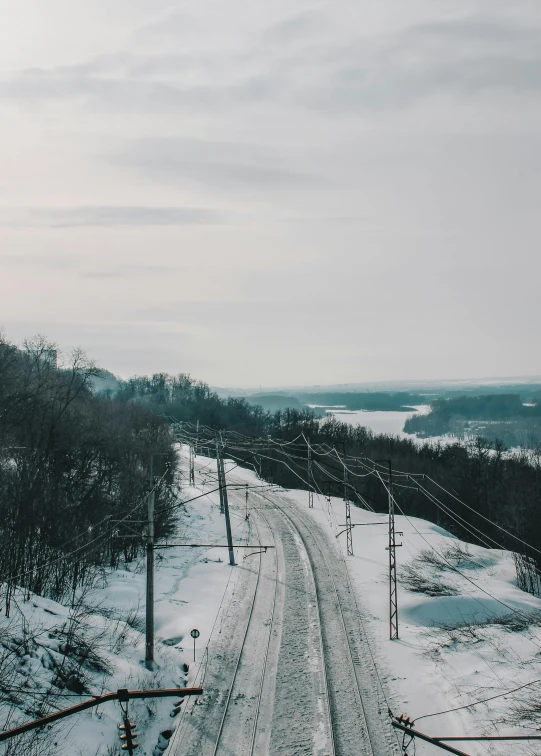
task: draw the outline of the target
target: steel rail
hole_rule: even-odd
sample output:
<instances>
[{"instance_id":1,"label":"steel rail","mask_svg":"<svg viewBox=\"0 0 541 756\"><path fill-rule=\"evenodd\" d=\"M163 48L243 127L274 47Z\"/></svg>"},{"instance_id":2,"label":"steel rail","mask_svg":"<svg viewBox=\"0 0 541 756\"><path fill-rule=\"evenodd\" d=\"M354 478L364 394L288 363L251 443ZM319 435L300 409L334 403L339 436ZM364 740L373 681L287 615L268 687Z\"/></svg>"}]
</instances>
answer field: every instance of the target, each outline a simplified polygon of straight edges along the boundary
<instances>
[{"instance_id":1,"label":"steel rail","mask_svg":"<svg viewBox=\"0 0 541 756\"><path fill-rule=\"evenodd\" d=\"M215 742L212 756L216 756L220 745L228 712L240 665L243 655L245 644L247 639L251 624L254 609L258 593L261 575L262 559L262 554L260 553L257 579L252 600L249 614L238 657L236 663L231 683L227 696L225 706L218 731ZM256 529L259 536L259 529L256 523ZM263 669L263 677L265 671Z\"/></svg>"},{"instance_id":2,"label":"steel rail","mask_svg":"<svg viewBox=\"0 0 541 756\"><path fill-rule=\"evenodd\" d=\"M318 539L314 534L307 522L303 521L304 524L323 559L325 567L331 579L340 613L341 623L345 637L347 642L348 656L356 685L356 691L362 713L370 747L372 754L374 754L374 746L372 741L372 737L361 692L357 669L353 659L353 655L350 638L347 629L342 604L333 572L329 567L325 554L325 550L321 546ZM275 505L289 521L299 535L306 549L313 572L313 559L307 546L305 538L296 524L283 508L278 503ZM318 596L318 613L319 611L319 594L316 583L316 592ZM291 509L291 505L287 503L287 507ZM323 624L322 620L320 615L320 624Z\"/></svg>"},{"instance_id":3,"label":"steel rail","mask_svg":"<svg viewBox=\"0 0 541 756\"><path fill-rule=\"evenodd\" d=\"M289 526L297 533L304 547L307 554L314 584L315 593L320 630L319 634L322 664L322 668L325 684L329 724L330 724L330 733L332 748L332 754L337 754L334 733L334 727L331 704L331 697L330 686L325 663L325 651L323 639L322 627L323 623L321 614L319 592L313 566L312 560L304 539L295 524L282 509L279 505L273 502L276 509L289 522Z\"/></svg>"},{"instance_id":4,"label":"steel rail","mask_svg":"<svg viewBox=\"0 0 541 756\"><path fill-rule=\"evenodd\" d=\"M272 610L269 625L269 630L265 652L264 659L259 688L252 734L250 744L250 756L254 754L255 744L257 733L262 696L272 635L274 624L278 582L278 558L277 551L275 548L275 571L276 571ZM263 512L258 513L264 520L272 533L272 529ZM273 532L274 543L276 543L276 539Z\"/></svg>"},{"instance_id":5,"label":"steel rail","mask_svg":"<svg viewBox=\"0 0 541 756\"><path fill-rule=\"evenodd\" d=\"M323 624L320 603L320 595L314 570L313 561L311 557L305 541L296 525L292 521L283 511L279 505L275 505L278 510L282 512L293 526L299 536L307 554L314 582L315 591L319 621L320 633L319 632L324 676L327 695L327 704L330 727L330 731L333 755L337 753L331 704L330 684L325 663L326 653L323 640L323 634L322 630Z\"/></svg>"}]
</instances>

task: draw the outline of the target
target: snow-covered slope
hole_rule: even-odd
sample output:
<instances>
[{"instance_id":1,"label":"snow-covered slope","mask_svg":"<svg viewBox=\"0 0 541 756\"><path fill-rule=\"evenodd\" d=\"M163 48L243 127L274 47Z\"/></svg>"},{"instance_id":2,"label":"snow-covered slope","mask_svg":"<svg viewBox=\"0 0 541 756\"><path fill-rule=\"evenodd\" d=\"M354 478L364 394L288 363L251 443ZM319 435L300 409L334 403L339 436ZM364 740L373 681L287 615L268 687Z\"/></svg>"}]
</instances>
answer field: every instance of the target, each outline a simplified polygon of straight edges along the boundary
<instances>
[{"instance_id":1,"label":"snow-covered slope","mask_svg":"<svg viewBox=\"0 0 541 756\"><path fill-rule=\"evenodd\" d=\"M196 626L201 632L196 649L197 660L207 643L232 571L224 560L224 548L176 548L156 550L155 622L156 642L156 670L150 672L145 666L144 610L145 604L145 563L143 558L118 570L104 570L93 589L77 597L73 609L32 594L27 602L24 590L17 591L11 606L11 618L0 615L0 727L4 729L72 705L89 697L121 688L142 689L185 686L194 676L194 649L190 630ZM36 754L102 756L119 752L121 712L118 702L66 718L41 735ZM225 538L216 494L210 494L180 508L176 541L223 543ZM131 702L130 717L137 725L140 756L163 752L156 749L161 732L175 727L174 706L177 700L165 698ZM239 519L234 531L236 540L242 543L245 521ZM182 486L182 499L199 496L202 491ZM9 741L23 748L23 739ZM0 743L0 754L5 753L7 745ZM184 663L191 667L184 675ZM23 736L26 743L31 736Z\"/></svg>"},{"instance_id":2,"label":"snow-covered slope","mask_svg":"<svg viewBox=\"0 0 541 756\"><path fill-rule=\"evenodd\" d=\"M288 491L286 496L330 533L338 546L337 554L344 558L359 601L368 616L367 631L391 708L395 714L404 713L417 720L420 730L435 736L535 734L541 703L541 600L517 588L512 554L506 551L490 550L461 541L432 523L415 518L396 517L397 540L403 544L397 551L399 567L398 603L399 607L399 640L389 640L388 538L387 518L352 506L352 521L358 525L353 532L354 556L346 556L344 502L340 499L314 495L314 509L308 509L308 492ZM455 745L470 754L541 754L541 746L531 743L476 744L468 742ZM237 469L231 475L255 484L254 473ZM438 752L434 747L417 741L417 754ZM468 707L437 716L422 717L458 707ZM494 696L501 696L475 707L469 704ZM500 694L525 685L520 691L504 696Z\"/></svg>"},{"instance_id":3,"label":"snow-covered slope","mask_svg":"<svg viewBox=\"0 0 541 756\"><path fill-rule=\"evenodd\" d=\"M366 632L389 704L395 714L404 713L417 719L419 729L435 735L534 733L541 702L541 681L504 697L491 698L541 678L541 601L517 589L511 553L468 545L429 522L396 516L399 539L399 640L389 641L386 516L352 508L354 556L345 557L345 534L335 537L343 529L344 507L342 500L314 496L314 509L309 510L307 491L280 491L305 517L312 517L327 531L334 558L345 558L351 581L364 616ZM122 687L158 687L193 683L204 666L206 645L219 631L240 570L228 566L226 549L177 547L157 551L156 594L156 671L144 667L144 561L124 566L124 570L104 571L91 592L77 597L74 610L34 595L27 602L21 590L16 596L10 618L0 617L0 650L4 679L0 718L0 726L7 727L97 694ZM119 705L112 703L67 719L46 732L41 753L109 756L118 750ZM225 543L225 530L215 486L215 461L197 457L196 488L182 485L181 497L189 502L179 510L177 542ZM138 724L140 755L159 754L160 731L177 728L185 705L174 709L175 701L166 699L134 703L129 717ZM470 743L458 745L470 754L528 754L541 752L534 744L481 745ZM230 498L235 542L244 543L247 533L241 496ZM262 485L253 472L226 463L228 482ZM199 628L195 664L190 629ZM417 754L437 752L432 746L417 743ZM459 710L425 719L421 717L451 709ZM271 508L273 494L267 491L265 500ZM489 698L493 700L470 707L472 703Z\"/></svg>"},{"instance_id":4,"label":"snow-covered slope","mask_svg":"<svg viewBox=\"0 0 541 756\"><path fill-rule=\"evenodd\" d=\"M534 733L536 716L528 713L532 705L541 707L541 601L517 588L512 554L488 549L461 542L432 523L413 518L396 517L396 529L404 534L396 539L404 545L398 550L398 572L399 640L389 641L389 610L387 532L385 517L354 509L352 515L353 523L384 523L380 525L356 527L353 532L354 556L346 557L351 578L360 600L371 616L371 643L388 686L390 702L395 714L404 713L417 720L419 729L431 735L484 735ZM309 513L336 533L338 523L344 522L344 503L332 499L330 511L324 497L315 497L314 509ZM508 743L496 746L465 743L455 745L469 753L539 753L533 744ZM540 682L511 695L442 715L421 719L425 715L461 707L511 690L535 680ZM417 753L435 753L434 747L417 742ZM292 494L301 503L306 501L306 493Z\"/></svg>"}]
</instances>

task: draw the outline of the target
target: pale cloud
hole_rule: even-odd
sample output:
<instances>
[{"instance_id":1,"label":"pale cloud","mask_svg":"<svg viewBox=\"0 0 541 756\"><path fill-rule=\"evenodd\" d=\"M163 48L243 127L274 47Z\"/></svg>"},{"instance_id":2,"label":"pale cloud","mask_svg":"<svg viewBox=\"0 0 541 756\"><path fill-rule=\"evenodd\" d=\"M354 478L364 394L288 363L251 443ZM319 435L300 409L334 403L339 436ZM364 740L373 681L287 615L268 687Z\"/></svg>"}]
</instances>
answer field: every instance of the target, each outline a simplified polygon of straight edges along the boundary
<instances>
[{"instance_id":1,"label":"pale cloud","mask_svg":"<svg viewBox=\"0 0 541 756\"><path fill-rule=\"evenodd\" d=\"M68 0L51 0L47 7L32 0L9 0L14 10L0 34L0 80L3 168L0 178L0 290L7 333L15 338L40 330L57 340L86 345L105 366L123 373L156 369L187 370L216 384L337 383L364 379L541 373L535 344L540 313L536 285L541 272L537 199L541 190L541 13L538 2L507 3L502 0L353 0L290 2L188 0L180 7L165 1L96 0L85 17Z\"/></svg>"},{"instance_id":2,"label":"pale cloud","mask_svg":"<svg viewBox=\"0 0 541 756\"><path fill-rule=\"evenodd\" d=\"M152 178L170 183L180 183L193 180L209 184L215 187L223 186L232 188L236 185L311 187L326 183L323 177L297 170L281 156L278 150L273 150L251 143L219 142L208 140L170 138L156 139L148 138L125 143L107 158L115 164L137 169Z\"/></svg>"},{"instance_id":3,"label":"pale cloud","mask_svg":"<svg viewBox=\"0 0 541 756\"><path fill-rule=\"evenodd\" d=\"M126 50L99 56L71 65L48 68L36 67L5 74L0 81L0 94L14 101L45 104L65 100L98 112L174 114L195 111L214 113L263 103L291 109L316 108L323 113L404 108L419 100L447 92L457 95L496 90L532 94L541 90L541 26L493 19L488 15L476 15L418 24L381 34L345 33L329 36L322 13L310 10L287 17L261 31L258 40L243 49L176 48L174 52L164 52L157 38L152 53ZM179 35L197 23L191 16L175 14L139 30L141 34L167 35L179 43Z\"/></svg>"},{"instance_id":4,"label":"pale cloud","mask_svg":"<svg viewBox=\"0 0 541 756\"><path fill-rule=\"evenodd\" d=\"M79 207L45 208L0 208L0 224L9 227L35 227L46 226L54 228L103 227L109 228L122 227L204 225L219 223L223 222L223 216L214 210L202 208L123 206L85 206Z\"/></svg>"}]
</instances>

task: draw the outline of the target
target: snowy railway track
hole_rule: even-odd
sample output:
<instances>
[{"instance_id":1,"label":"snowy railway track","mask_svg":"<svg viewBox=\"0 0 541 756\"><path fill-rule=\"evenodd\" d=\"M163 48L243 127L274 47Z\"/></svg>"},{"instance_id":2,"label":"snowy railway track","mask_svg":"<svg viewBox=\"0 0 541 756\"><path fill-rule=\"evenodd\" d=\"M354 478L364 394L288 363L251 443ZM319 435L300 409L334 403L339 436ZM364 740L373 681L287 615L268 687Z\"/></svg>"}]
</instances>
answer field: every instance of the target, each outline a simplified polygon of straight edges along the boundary
<instances>
[{"instance_id":1,"label":"snowy railway track","mask_svg":"<svg viewBox=\"0 0 541 756\"><path fill-rule=\"evenodd\" d=\"M315 582L308 555L295 528L273 509L266 506L252 511L250 519L257 529L259 543L273 543L276 547L272 564L267 560L272 552L259 557L258 571L249 609L245 604L242 642L236 646L234 666L227 666L226 654L231 659L231 648L216 655L221 662L221 671L215 667L212 683L205 686L210 694L207 710L184 745L188 747L181 753L215 756L253 756L257 754L312 754L316 756L335 756L328 686L325 670L323 640L321 631ZM231 503L235 509L239 505L238 494L232 493Z\"/></svg>"},{"instance_id":2,"label":"snowy railway track","mask_svg":"<svg viewBox=\"0 0 541 756\"><path fill-rule=\"evenodd\" d=\"M274 567L270 572L274 572L274 580L268 572L263 578L271 581L274 585L268 621L255 626L253 619L259 613L254 610L258 602L262 602L260 587L263 556L259 553L259 561L257 579L247 623L244 633L241 646L227 695L221 721L212 752L212 756L216 756L220 753L232 753L251 756L255 753L257 730L264 684L274 623L278 583L277 574L278 570L276 550L274 550ZM248 645L255 644L257 656L257 641L260 640L262 626L269 626L264 648L262 666L255 690L252 670L253 660L247 659L246 670L242 669ZM266 522L269 533L273 533L263 513L257 513ZM259 543L263 542L256 522L257 536ZM252 517L252 523L257 519Z\"/></svg>"},{"instance_id":3,"label":"snowy railway track","mask_svg":"<svg viewBox=\"0 0 541 756\"><path fill-rule=\"evenodd\" d=\"M283 517L278 509L266 506L266 513L275 532L275 540L279 542L284 554L284 598L280 647L273 696L271 731L266 743L262 744L258 754L311 754L315 756L333 756L337 753L334 742L329 692L315 578L308 554L295 527Z\"/></svg>"},{"instance_id":4,"label":"snowy railway track","mask_svg":"<svg viewBox=\"0 0 541 756\"><path fill-rule=\"evenodd\" d=\"M360 628L358 607L351 592L346 565L312 519L283 495L253 491L253 502L262 502L251 511L252 542L274 544L276 548L258 556L257 568L248 559L238 564L233 590L220 621L220 630L213 640L204 677L205 695L184 719L177 733L175 756L237 756L310 754L314 756L387 756L394 753L383 713L379 711L377 685ZM231 511L239 515L244 509L243 495L230 490Z\"/></svg>"},{"instance_id":5,"label":"snowy railway track","mask_svg":"<svg viewBox=\"0 0 541 756\"><path fill-rule=\"evenodd\" d=\"M256 715L259 710L259 697L266 665L266 654L264 668L260 677L255 661L260 658L259 646L263 640L268 646L276 597L276 568L258 554L257 567L244 560L234 567L235 575L230 594L221 614L217 619L218 626L209 646L202 680L205 693L201 699L195 700L190 710L184 712L172 742L171 756L213 756L217 753L221 756L250 756L254 752L255 732L258 718L252 713L256 702ZM250 519L250 530L256 530L258 542L263 543L255 519ZM270 603L272 607L271 621L265 613ZM267 552L267 556L273 553L274 549Z\"/></svg>"},{"instance_id":6,"label":"snowy railway track","mask_svg":"<svg viewBox=\"0 0 541 756\"><path fill-rule=\"evenodd\" d=\"M297 532L305 547L315 579L318 609L324 653L329 704L335 753L339 755L386 756L393 752L393 743L377 699L377 683L360 636L359 619L356 604L350 592L350 585L343 560L328 558L328 544L322 535L317 532L317 525L313 524L286 500L273 496L272 502L275 508Z\"/></svg>"}]
</instances>

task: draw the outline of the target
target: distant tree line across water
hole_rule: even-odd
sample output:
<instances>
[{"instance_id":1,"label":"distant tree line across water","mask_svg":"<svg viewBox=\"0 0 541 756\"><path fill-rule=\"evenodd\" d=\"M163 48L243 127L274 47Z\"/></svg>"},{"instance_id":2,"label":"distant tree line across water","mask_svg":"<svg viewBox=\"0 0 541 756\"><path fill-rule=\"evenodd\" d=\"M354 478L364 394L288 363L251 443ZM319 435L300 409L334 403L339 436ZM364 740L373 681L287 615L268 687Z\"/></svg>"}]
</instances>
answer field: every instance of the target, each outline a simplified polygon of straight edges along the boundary
<instances>
[{"instance_id":1,"label":"distant tree line across water","mask_svg":"<svg viewBox=\"0 0 541 756\"><path fill-rule=\"evenodd\" d=\"M359 390L353 391L345 390L335 391L329 390L313 391L301 390L257 392L247 393L243 395L251 404L259 404L270 410L292 408L300 409L304 406L339 407L352 411L395 411L410 412L419 406L432 404L438 400L456 400L459 404L463 400L488 400L485 404L481 401L477 405L489 413L500 403L494 400L494 396L499 396L505 405L505 397L512 397L510 406L515 406L516 398L520 397L520 405L541 402L541 384L477 386L462 390L436 386L413 392L408 391ZM222 389L219 393L223 398L229 394ZM239 391L232 394L238 396Z\"/></svg>"},{"instance_id":2,"label":"distant tree line across water","mask_svg":"<svg viewBox=\"0 0 541 756\"><path fill-rule=\"evenodd\" d=\"M300 393L295 395L297 399L306 405L343 406L347 409L353 411L363 410L370 411L401 411L406 412L413 411L415 406L425 404L427 399L419 394L414 394L407 392L373 392L342 392Z\"/></svg>"},{"instance_id":3,"label":"distant tree line across water","mask_svg":"<svg viewBox=\"0 0 541 756\"><path fill-rule=\"evenodd\" d=\"M528 397L529 401L525 403L519 394L499 394L480 396L463 396L437 399L431 403L431 411L424 415L416 415L406 420L403 431L425 438L433 436L453 435L459 437L481 435L494 442L499 440L509 447L523 447L532 448L541 447L541 392L532 392Z\"/></svg>"}]
</instances>

